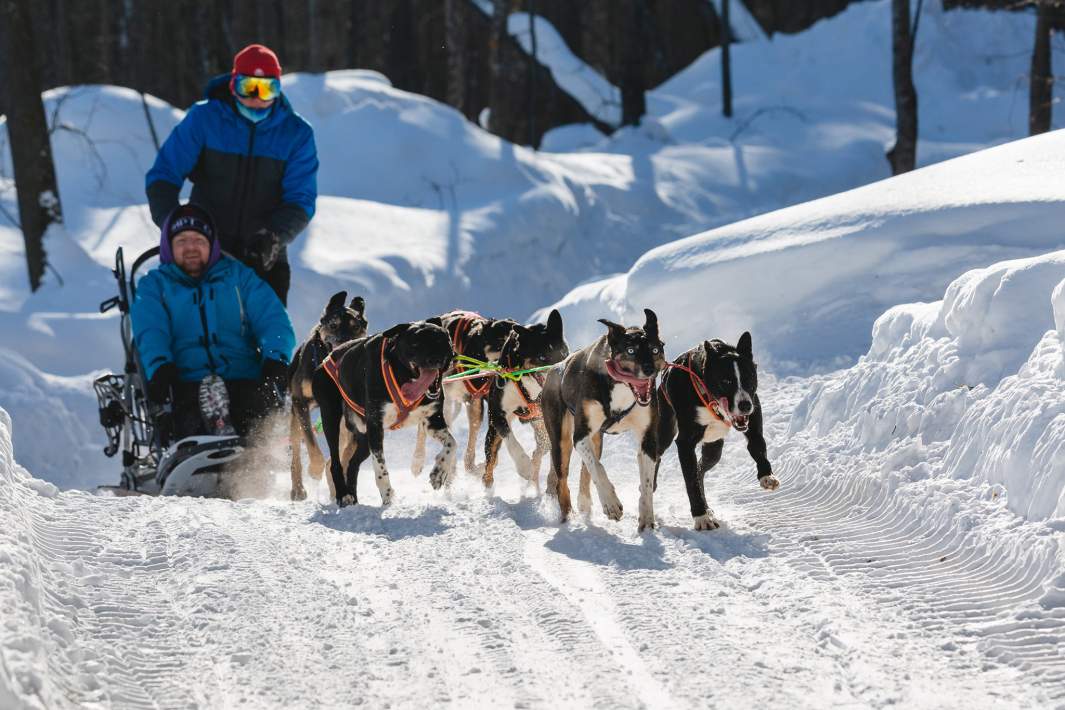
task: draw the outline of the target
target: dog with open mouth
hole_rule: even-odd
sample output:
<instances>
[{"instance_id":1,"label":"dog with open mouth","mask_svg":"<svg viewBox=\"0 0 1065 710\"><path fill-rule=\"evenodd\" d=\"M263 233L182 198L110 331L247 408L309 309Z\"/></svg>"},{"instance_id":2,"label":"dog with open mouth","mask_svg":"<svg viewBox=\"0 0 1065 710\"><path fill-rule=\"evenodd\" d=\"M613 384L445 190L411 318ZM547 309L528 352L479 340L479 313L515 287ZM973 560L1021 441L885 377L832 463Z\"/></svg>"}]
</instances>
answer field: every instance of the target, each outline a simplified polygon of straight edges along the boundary
<instances>
[{"instance_id":1,"label":"dog with open mouth","mask_svg":"<svg viewBox=\"0 0 1065 710\"><path fill-rule=\"evenodd\" d=\"M549 441L540 410L540 398L546 376L546 371L534 371L521 375L519 379L495 378L488 395L488 427L485 440L485 465L482 479L486 488L492 487L500 448L504 441L520 477L533 483L539 493L539 468ZM569 355L569 348L564 338L562 316L557 310L551 310L546 323L529 326L515 325L502 347L498 361L503 368L511 372L530 370L559 363ZM536 443L531 459L517 440L511 427L514 418L533 427Z\"/></svg>"},{"instance_id":2,"label":"dog with open mouth","mask_svg":"<svg viewBox=\"0 0 1065 710\"><path fill-rule=\"evenodd\" d=\"M456 356L463 355L485 362L497 362L506 339L517 324L514 320L489 318L469 311L455 310L438 317L443 326L449 333ZM449 427L463 407L467 412L468 438L464 458L464 467L468 474L476 471L475 463L477 439L484 419L485 402L492 386L493 376L486 376L482 378L444 383L444 414ZM421 473L425 458L426 428L422 426L418 429L410 471L416 476ZM473 366L457 360L447 375L460 374Z\"/></svg>"},{"instance_id":3,"label":"dog with open mouth","mask_svg":"<svg viewBox=\"0 0 1065 710\"><path fill-rule=\"evenodd\" d=\"M310 419L310 410L316 406L312 390L312 377L315 370L335 347L347 341L362 337L366 334L368 323L365 317L365 302L362 296L356 296L346 306L347 291L339 291L331 297L309 336L294 352L289 369L289 391L291 398L290 433L292 486L290 496L293 501L304 500L307 494L302 482L301 441L309 452L309 474L316 479L321 478L325 465L325 461L316 442Z\"/></svg>"},{"instance_id":4,"label":"dog with open mouth","mask_svg":"<svg viewBox=\"0 0 1065 710\"><path fill-rule=\"evenodd\" d=\"M361 463L372 454L376 483L384 506L390 504L393 493L383 451L384 431L420 425L424 420L428 433L442 445L430 474L430 482L434 489L450 483L455 473L455 441L443 416L442 376L452 364L454 354L449 336L437 318L394 326L380 334L348 342L333 350L312 377L312 390L321 412L323 428L331 456L330 468L337 504L341 506L357 503L357 478ZM342 467L339 451L340 427L342 420L355 439L354 451Z\"/></svg>"},{"instance_id":5,"label":"dog with open mouth","mask_svg":"<svg viewBox=\"0 0 1065 710\"><path fill-rule=\"evenodd\" d=\"M584 513L590 513L590 482L594 482L605 514L614 521L621 518L624 509L600 461L604 435L630 431L640 443L637 459L640 480L639 531L654 527L653 491L660 452L658 443L659 401L654 379L666 365L657 317L651 309L645 309L644 327L628 327L606 320L599 320L609 329L606 334L587 347L574 353L547 374L541 399L544 423L549 438L552 466L547 485L548 494L557 497L563 523L572 509L567 475L572 450L578 451L582 464L578 509Z\"/></svg>"},{"instance_id":6,"label":"dog with open mouth","mask_svg":"<svg viewBox=\"0 0 1065 710\"><path fill-rule=\"evenodd\" d=\"M767 456L761 407L757 392L757 367L753 358L751 334L744 331L735 347L717 339L706 341L676 358L661 383L662 402L659 423L660 455L674 440L685 483L695 530L714 530L721 525L705 501L704 475L720 461L725 437L731 428L746 436L748 452L756 464L758 481L763 488L771 491L780 487ZM697 445L701 448L698 463L695 452Z\"/></svg>"}]
</instances>

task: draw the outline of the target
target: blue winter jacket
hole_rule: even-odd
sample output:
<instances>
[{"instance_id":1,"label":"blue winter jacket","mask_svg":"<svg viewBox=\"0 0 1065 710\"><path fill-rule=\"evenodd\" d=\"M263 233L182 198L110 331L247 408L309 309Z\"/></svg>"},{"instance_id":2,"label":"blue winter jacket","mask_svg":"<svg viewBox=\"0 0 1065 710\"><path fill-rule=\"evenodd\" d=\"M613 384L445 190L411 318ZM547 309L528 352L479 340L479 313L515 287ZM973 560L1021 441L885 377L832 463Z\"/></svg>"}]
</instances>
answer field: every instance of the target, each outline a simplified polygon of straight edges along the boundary
<instances>
[{"instance_id":1,"label":"blue winter jacket","mask_svg":"<svg viewBox=\"0 0 1065 710\"><path fill-rule=\"evenodd\" d=\"M236 110L227 74L215 78L208 85L205 99L193 105L167 138L146 178L146 191L153 220L159 227L178 202L179 190L187 178L194 184L190 201L204 207L212 214L220 237L222 249L241 259L247 253L256 232L265 227L280 236L284 244L290 243L305 227L315 212L318 160L311 125L295 112L283 94L276 100L269 116L257 123L251 122Z\"/></svg>"},{"instance_id":2,"label":"blue winter jacket","mask_svg":"<svg viewBox=\"0 0 1065 710\"><path fill-rule=\"evenodd\" d=\"M227 380L260 378L262 360L271 358L288 364L295 345L295 335L288 315L274 291L251 269L228 257L224 256L199 279L192 279L173 262L153 268L138 282L135 299L131 309L132 331L146 376L150 379L164 362L175 362L183 381L198 381L212 372Z\"/></svg>"}]
</instances>

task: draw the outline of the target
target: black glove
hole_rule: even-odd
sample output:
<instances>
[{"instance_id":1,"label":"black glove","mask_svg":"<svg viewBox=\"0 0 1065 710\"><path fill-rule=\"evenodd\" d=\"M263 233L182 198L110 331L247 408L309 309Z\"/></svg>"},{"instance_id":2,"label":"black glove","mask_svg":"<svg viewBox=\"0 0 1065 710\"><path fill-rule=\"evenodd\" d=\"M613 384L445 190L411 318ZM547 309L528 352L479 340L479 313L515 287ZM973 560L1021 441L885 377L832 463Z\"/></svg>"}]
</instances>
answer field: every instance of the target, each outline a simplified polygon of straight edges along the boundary
<instances>
[{"instance_id":1,"label":"black glove","mask_svg":"<svg viewBox=\"0 0 1065 710\"><path fill-rule=\"evenodd\" d=\"M148 383L147 387L149 399L155 403L162 404L171 400L171 391L180 381L178 369L174 363L170 362L166 362L157 369Z\"/></svg>"},{"instance_id":2,"label":"black glove","mask_svg":"<svg viewBox=\"0 0 1065 710\"><path fill-rule=\"evenodd\" d=\"M288 365L276 359L265 359L262 365L262 379L264 390L269 402L272 398L277 406L282 406L284 399L284 395L287 389L288 379Z\"/></svg>"},{"instance_id":3,"label":"black glove","mask_svg":"<svg viewBox=\"0 0 1065 710\"><path fill-rule=\"evenodd\" d=\"M249 264L264 272L271 270L280 256L284 245L280 236L267 228L263 228L254 233L252 242L247 249Z\"/></svg>"}]
</instances>

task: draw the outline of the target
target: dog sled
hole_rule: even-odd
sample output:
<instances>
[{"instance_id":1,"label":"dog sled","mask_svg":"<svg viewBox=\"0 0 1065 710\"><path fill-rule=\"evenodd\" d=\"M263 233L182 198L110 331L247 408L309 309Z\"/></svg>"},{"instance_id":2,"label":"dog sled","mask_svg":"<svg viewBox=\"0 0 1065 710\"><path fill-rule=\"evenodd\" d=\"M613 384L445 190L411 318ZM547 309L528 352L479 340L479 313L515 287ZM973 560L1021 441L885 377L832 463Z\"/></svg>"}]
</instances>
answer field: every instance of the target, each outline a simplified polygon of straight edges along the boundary
<instances>
[{"instance_id":1,"label":"dog sled","mask_svg":"<svg viewBox=\"0 0 1065 710\"><path fill-rule=\"evenodd\" d=\"M243 438L233 435L200 435L187 437L173 443L165 442L160 419L170 415L169 405L157 405L148 398L147 383L132 335L130 308L136 294L136 276L139 269L159 254L159 247L154 247L141 254L133 263L127 274L122 247L117 249L113 274L117 282L118 294L100 303L100 313L106 313L118 307L120 314L120 329L125 361L122 374L107 373L95 379L94 386L98 401L100 422L108 436L104 452L110 458L121 452L121 477L118 485L98 487L118 495L178 495L212 497L221 495L225 478L246 449Z\"/></svg>"}]
</instances>

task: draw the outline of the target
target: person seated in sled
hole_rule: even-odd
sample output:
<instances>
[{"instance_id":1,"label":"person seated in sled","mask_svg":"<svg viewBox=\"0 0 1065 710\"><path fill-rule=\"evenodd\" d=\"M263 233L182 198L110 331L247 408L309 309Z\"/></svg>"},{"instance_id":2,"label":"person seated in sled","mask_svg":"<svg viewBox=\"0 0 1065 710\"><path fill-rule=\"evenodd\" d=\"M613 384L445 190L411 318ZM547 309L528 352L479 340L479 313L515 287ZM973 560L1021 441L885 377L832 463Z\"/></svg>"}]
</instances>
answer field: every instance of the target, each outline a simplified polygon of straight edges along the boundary
<instances>
[{"instance_id":1,"label":"person seated in sled","mask_svg":"<svg viewBox=\"0 0 1065 710\"><path fill-rule=\"evenodd\" d=\"M163 224L160 241L160 264L140 279L131 311L132 333L148 385L148 397L159 405L171 404L171 419L162 418L160 435L164 444L195 434L248 434L257 421L282 407L289 360L295 347L295 335L287 311L271 287L250 268L222 254L214 222L206 210L192 203L175 207Z\"/></svg>"}]
</instances>

